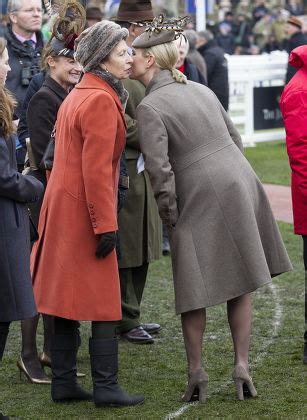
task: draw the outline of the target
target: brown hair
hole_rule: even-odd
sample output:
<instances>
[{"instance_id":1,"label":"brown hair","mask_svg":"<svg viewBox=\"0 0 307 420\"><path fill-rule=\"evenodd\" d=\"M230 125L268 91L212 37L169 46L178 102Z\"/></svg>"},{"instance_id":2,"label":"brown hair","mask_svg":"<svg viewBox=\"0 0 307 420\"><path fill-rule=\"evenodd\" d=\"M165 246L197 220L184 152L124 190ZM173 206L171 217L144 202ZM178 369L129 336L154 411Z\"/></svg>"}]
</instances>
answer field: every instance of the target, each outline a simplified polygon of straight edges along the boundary
<instances>
[{"instance_id":1,"label":"brown hair","mask_svg":"<svg viewBox=\"0 0 307 420\"><path fill-rule=\"evenodd\" d=\"M41 64L41 70L46 71L48 74L50 69L49 67L48 60L49 57L53 57L56 61L58 57L57 55L53 49L51 45L51 40L49 40L47 44L45 46L42 53Z\"/></svg>"},{"instance_id":2,"label":"brown hair","mask_svg":"<svg viewBox=\"0 0 307 420\"><path fill-rule=\"evenodd\" d=\"M16 131L15 126L13 122L13 115L16 104L16 100L13 96L4 86L0 85L0 128L2 128L5 139L7 139ZM6 47L6 40L0 36L0 57L2 56Z\"/></svg>"}]
</instances>

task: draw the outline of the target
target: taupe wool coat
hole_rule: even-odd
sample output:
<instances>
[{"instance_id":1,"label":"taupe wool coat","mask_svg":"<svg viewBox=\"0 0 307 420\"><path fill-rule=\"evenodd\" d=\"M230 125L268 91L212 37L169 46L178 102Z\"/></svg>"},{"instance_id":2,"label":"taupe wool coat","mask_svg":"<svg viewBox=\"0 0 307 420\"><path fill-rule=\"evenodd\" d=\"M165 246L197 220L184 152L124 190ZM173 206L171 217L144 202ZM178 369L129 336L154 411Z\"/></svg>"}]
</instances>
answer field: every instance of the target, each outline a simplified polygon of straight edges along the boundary
<instances>
[{"instance_id":1,"label":"taupe wool coat","mask_svg":"<svg viewBox=\"0 0 307 420\"><path fill-rule=\"evenodd\" d=\"M242 142L238 133L213 92L206 87L193 82L182 84L175 82L168 70L164 70L151 81L146 90L146 96L137 109L141 148L145 156L145 165L150 177L161 217L169 227L177 314L218 304L252 291L271 281L271 277L290 270L292 267L261 183L243 154Z\"/></svg>"}]
</instances>

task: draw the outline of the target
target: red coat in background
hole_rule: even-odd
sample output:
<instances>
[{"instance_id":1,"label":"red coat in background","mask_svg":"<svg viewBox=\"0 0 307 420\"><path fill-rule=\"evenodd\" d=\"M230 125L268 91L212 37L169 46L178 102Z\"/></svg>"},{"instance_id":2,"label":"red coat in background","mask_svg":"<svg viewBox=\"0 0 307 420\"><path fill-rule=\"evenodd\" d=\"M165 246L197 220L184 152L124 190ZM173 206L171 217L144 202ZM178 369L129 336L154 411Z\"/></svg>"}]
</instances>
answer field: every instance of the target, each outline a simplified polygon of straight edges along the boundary
<instances>
[{"instance_id":1,"label":"red coat in background","mask_svg":"<svg viewBox=\"0 0 307 420\"><path fill-rule=\"evenodd\" d=\"M98 234L117 230L117 193L119 173L119 160L125 144L125 126L123 108L115 91L104 81L94 74L85 74L82 80L68 96L60 107L58 114L54 165L47 187L40 215L39 226L40 239L35 245L32 252L31 265L35 296L38 312L76 320L105 321L121 320L121 300L116 253L114 249L105 259L96 259L95 252L98 242Z\"/></svg>"},{"instance_id":2,"label":"red coat in background","mask_svg":"<svg viewBox=\"0 0 307 420\"><path fill-rule=\"evenodd\" d=\"M307 45L303 45L293 50L290 55L289 64L299 69L290 81L285 87L282 94L280 103L285 125L287 150L292 173L292 179L291 183L294 221L294 233L301 235L307 235Z\"/></svg>"}]
</instances>

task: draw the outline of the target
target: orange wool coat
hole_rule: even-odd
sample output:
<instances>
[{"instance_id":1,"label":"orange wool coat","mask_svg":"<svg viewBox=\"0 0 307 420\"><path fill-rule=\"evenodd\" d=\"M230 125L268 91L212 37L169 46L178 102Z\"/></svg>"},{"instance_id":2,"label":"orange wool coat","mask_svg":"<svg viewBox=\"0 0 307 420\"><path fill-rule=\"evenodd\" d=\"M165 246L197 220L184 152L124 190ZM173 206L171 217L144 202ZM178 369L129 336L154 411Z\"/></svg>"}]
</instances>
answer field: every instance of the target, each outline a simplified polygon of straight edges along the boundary
<instances>
[{"instance_id":1,"label":"orange wool coat","mask_svg":"<svg viewBox=\"0 0 307 420\"><path fill-rule=\"evenodd\" d=\"M105 259L97 259L95 255L99 234L117 230L117 195L120 157L125 145L125 123L123 109L117 94L109 85L97 76L92 74L85 74L82 80L63 102L58 113L54 166L47 187L40 215L39 228L40 239L34 246L31 257L31 265L34 290L38 312L76 320L113 321L121 319L121 303L117 261L115 249Z\"/></svg>"}]
</instances>

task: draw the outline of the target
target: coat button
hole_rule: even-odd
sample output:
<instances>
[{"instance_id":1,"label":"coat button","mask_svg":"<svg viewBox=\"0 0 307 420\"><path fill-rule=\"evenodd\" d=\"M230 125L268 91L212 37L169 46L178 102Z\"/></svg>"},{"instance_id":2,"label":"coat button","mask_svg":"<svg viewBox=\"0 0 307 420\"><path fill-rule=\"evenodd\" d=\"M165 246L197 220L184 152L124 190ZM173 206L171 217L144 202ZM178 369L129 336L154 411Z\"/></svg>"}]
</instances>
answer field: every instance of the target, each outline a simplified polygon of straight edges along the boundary
<instances>
[{"instance_id":1,"label":"coat button","mask_svg":"<svg viewBox=\"0 0 307 420\"><path fill-rule=\"evenodd\" d=\"M95 211L91 210L90 213L92 215L96 214L95 213Z\"/></svg>"},{"instance_id":2,"label":"coat button","mask_svg":"<svg viewBox=\"0 0 307 420\"><path fill-rule=\"evenodd\" d=\"M95 208L93 207L95 206L91 203L87 206L91 209Z\"/></svg>"},{"instance_id":3,"label":"coat button","mask_svg":"<svg viewBox=\"0 0 307 420\"><path fill-rule=\"evenodd\" d=\"M93 228L97 228L97 224L95 223L92 224Z\"/></svg>"},{"instance_id":4,"label":"coat button","mask_svg":"<svg viewBox=\"0 0 307 420\"><path fill-rule=\"evenodd\" d=\"M92 218L92 220L91 218L92 222L96 222L96 218Z\"/></svg>"}]
</instances>

